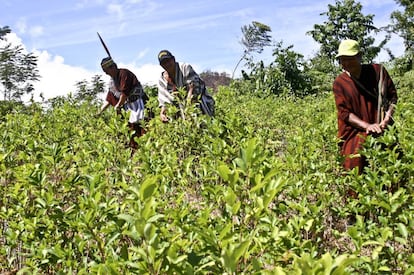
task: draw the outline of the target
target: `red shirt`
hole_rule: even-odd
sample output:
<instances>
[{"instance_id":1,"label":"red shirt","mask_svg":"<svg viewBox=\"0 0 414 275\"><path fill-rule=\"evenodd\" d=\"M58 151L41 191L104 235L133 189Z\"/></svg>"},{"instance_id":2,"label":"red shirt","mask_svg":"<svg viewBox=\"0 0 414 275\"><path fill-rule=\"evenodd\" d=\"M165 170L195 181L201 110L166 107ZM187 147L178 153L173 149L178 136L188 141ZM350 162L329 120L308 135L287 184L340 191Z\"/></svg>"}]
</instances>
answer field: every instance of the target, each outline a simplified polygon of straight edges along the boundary
<instances>
[{"instance_id":1,"label":"red shirt","mask_svg":"<svg viewBox=\"0 0 414 275\"><path fill-rule=\"evenodd\" d=\"M117 76L114 80L115 86L118 91L126 95L127 96L129 96L134 89L135 87L140 86L140 83L134 73L133 73L127 69L119 68Z\"/></svg>"},{"instance_id":2,"label":"red shirt","mask_svg":"<svg viewBox=\"0 0 414 275\"><path fill-rule=\"evenodd\" d=\"M333 86L333 90L335 97L335 101L337 109L338 129L338 136L341 140L341 154L346 156L344 166L347 170L358 166L362 172L363 164L362 158L350 158L349 155L358 153L366 136L365 130L356 128L349 124L349 116L351 112L362 120L371 124L376 122L378 105L378 84L380 77L380 65L376 64L369 65L362 65L362 69L360 77L358 80L366 89L377 97L370 96L363 88L360 88L345 71L335 79ZM396 104L397 100L397 93L393 82L388 73L384 68L383 74L386 93L386 98L388 102Z\"/></svg>"}]
</instances>

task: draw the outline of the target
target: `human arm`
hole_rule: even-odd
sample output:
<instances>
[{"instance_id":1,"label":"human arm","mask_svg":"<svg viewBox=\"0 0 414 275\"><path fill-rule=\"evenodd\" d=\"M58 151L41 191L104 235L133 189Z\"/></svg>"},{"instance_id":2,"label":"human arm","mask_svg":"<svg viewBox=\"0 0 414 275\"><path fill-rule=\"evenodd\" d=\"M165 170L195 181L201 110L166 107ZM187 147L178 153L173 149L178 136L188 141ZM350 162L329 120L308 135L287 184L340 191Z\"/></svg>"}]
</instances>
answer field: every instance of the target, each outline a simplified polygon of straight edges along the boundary
<instances>
[{"instance_id":1,"label":"human arm","mask_svg":"<svg viewBox=\"0 0 414 275\"><path fill-rule=\"evenodd\" d=\"M104 102L106 103L103 103L99 111L96 115L98 116L102 114L110 105L111 104L107 101Z\"/></svg>"},{"instance_id":2,"label":"human arm","mask_svg":"<svg viewBox=\"0 0 414 275\"><path fill-rule=\"evenodd\" d=\"M120 97L116 105L114 106L115 110L118 110L116 111L120 110L125 103L127 99L127 95L125 93L121 93Z\"/></svg>"},{"instance_id":3,"label":"human arm","mask_svg":"<svg viewBox=\"0 0 414 275\"><path fill-rule=\"evenodd\" d=\"M386 113L384 118L379 125L380 125L381 129L385 129L390 123L392 120L392 116L394 112L394 104L391 104L388 109Z\"/></svg>"},{"instance_id":4,"label":"human arm","mask_svg":"<svg viewBox=\"0 0 414 275\"><path fill-rule=\"evenodd\" d=\"M349 113L348 120L347 120L350 125L361 130L364 130L367 134L371 134L371 133L375 134L379 134L382 133L383 129L380 124L374 123L371 124L362 120L358 116L353 113Z\"/></svg>"},{"instance_id":5,"label":"human arm","mask_svg":"<svg viewBox=\"0 0 414 275\"><path fill-rule=\"evenodd\" d=\"M192 66L186 63L180 63L179 67L183 75L183 83L182 84L186 87L187 91L187 101L191 101L192 97L200 95L204 87L204 82L192 67Z\"/></svg>"},{"instance_id":6,"label":"human arm","mask_svg":"<svg viewBox=\"0 0 414 275\"><path fill-rule=\"evenodd\" d=\"M112 90L111 89L113 88L111 85L112 85L112 81L109 85L110 85L110 89L107 94L106 97L105 101L102 105L100 109L96 115L98 116L102 114L110 105L115 106L118 100L115 96Z\"/></svg>"},{"instance_id":7,"label":"human arm","mask_svg":"<svg viewBox=\"0 0 414 275\"><path fill-rule=\"evenodd\" d=\"M167 110L165 106L161 106L160 111L160 118L162 122L168 122L168 118L166 114L166 110Z\"/></svg>"},{"instance_id":8,"label":"human arm","mask_svg":"<svg viewBox=\"0 0 414 275\"><path fill-rule=\"evenodd\" d=\"M346 136L352 128L362 132L371 133L381 133L382 129L378 123L374 123L375 118L366 107L368 103L366 101L347 74L341 74L335 81L333 87L335 102L338 114L338 119L340 136Z\"/></svg>"},{"instance_id":9,"label":"human arm","mask_svg":"<svg viewBox=\"0 0 414 275\"><path fill-rule=\"evenodd\" d=\"M163 72L158 82L158 99L160 110L160 117L161 121L166 122L168 121L167 112L167 105L172 103L174 99L174 97L170 90L174 89L168 85L168 73L164 72Z\"/></svg>"}]
</instances>

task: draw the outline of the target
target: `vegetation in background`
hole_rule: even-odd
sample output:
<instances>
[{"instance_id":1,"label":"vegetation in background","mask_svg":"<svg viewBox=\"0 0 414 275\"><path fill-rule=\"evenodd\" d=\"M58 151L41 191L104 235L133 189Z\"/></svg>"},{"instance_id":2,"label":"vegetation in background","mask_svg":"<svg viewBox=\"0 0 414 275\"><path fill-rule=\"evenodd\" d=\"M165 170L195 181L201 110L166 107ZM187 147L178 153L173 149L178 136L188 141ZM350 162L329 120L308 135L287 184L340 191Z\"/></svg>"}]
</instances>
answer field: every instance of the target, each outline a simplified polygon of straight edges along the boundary
<instances>
[{"instance_id":1,"label":"vegetation in background","mask_svg":"<svg viewBox=\"0 0 414 275\"><path fill-rule=\"evenodd\" d=\"M50 99L48 109L34 102L26 106L9 101L2 102L0 128L2 143L0 153L0 273L39 274L382 274L412 274L414 270L414 162L413 138L414 124L413 69L409 62L410 50L387 65L398 88L399 98L394 118L395 124L378 139L368 138L363 152L370 164L363 174L345 173L341 168L336 136L336 111L330 86L339 68L322 51L310 60L280 42L275 45L272 62L266 67L262 61L249 60L243 79L232 81L230 86L216 88L216 117L202 116L197 108L185 106L186 119L162 123L157 118L146 123L148 132L138 140L139 148L132 158L122 144L128 140L127 116L120 118L112 109L98 118L93 117L101 104L93 98L104 87L99 77L79 82L77 91L72 95ZM147 105L150 110L157 110L156 87L144 87L150 99ZM350 187L359 193L358 199L347 199L346 192ZM0 33L7 33L7 28L0 28ZM410 12L412 6L403 1ZM356 15L363 19L355 6Z\"/></svg>"},{"instance_id":2,"label":"vegetation in background","mask_svg":"<svg viewBox=\"0 0 414 275\"><path fill-rule=\"evenodd\" d=\"M5 46L0 48L0 83L1 92L3 95L3 99L9 101L13 100L16 101L20 101L23 95L32 93L34 89L32 83L40 78L37 67L37 58L31 53L26 53L22 46L12 46L9 42ZM4 36L11 31L8 26L0 28L0 40L4 40Z\"/></svg>"},{"instance_id":3,"label":"vegetation in background","mask_svg":"<svg viewBox=\"0 0 414 275\"><path fill-rule=\"evenodd\" d=\"M327 16L327 20L322 24L315 24L313 30L307 32L314 40L320 44L320 54L327 56L332 62L335 60L335 55L341 40L346 39L353 39L359 42L361 49L364 53L363 58L364 62L371 62L376 57L387 41L388 37L382 41L378 46L374 46L375 38L371 35L379 31L379 28L375 27L373 23L374 14L364 15L362 12L362 4L353 0L336 0L334 5L328 4L328 11L321 14L323 16Z\"/></svg>"},{"instance_id":4,"label":"vegetation in background","mask_svg":"<svg viewBox=\"0 0 414 275\"><path fill-rule=\"evenodd\" d=\"M237 68L241 61L245 59L250 60L249 55L252 53L261 53L266 46L270 46L272 41L270 33L272 28L262 23L254 21L249 25L245 25L241 28L243 36L240 42L244 48L243 54L238 62L235 67L232 74L232 79L234 78L234 74Z\"/></svg>"},{"instance_id":5,"label":"vegetation in background","mask_svg":"<svg viewBox=\"0 0 414 275\"><path fill-rule=\"evenodd\" d=\"M88 274L92 273L135 274L204 274L241 273L318 274L318 270L341 273L411 273L413 264L413 172L412 132L414 128L412 91L401 90L394 125L380 140L372 139L364 152L372 165L363 175L343 174L337 147L335 105L331 94L288 99L272 96L264 98L240 94L232 88L221 88L216 95L217 115L212 119L198 114L198 110L186 109L187 119L164 124L155 118L148 123L148 133L138 140L140 147L131 160L129 150L118 145L127 140L127 118L121 123L114 112L106 112L99 120L92 117L100 106L67 101L58 107L46 111L34 104L24 113L8 114L0 125L3 143L0 153L1 191L0 270L47 274ZM346 199L345 194L350 186L361 194L357 200ZM383 145L393 144L396 139L404 157L397 159L397 153ZM401 186L391 193L392 186Z\"/></svg>"}]
</instances>

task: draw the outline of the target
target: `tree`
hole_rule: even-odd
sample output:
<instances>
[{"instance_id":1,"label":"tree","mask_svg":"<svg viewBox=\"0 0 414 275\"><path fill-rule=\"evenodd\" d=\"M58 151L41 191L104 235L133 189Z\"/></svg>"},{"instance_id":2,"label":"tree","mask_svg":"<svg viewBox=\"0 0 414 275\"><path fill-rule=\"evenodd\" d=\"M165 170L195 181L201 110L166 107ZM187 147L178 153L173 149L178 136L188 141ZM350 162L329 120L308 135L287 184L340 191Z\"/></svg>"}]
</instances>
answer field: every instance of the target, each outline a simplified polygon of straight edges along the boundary
<instances>
[{"instance_id":1,"label":"tree","mask_svg":"<svg viewBox=\"0 0 414 275\"><path fill-rule=\"evenodd\" d=\"M365 61L370 62L375 58L387 42L389 38L388 36L377 46L373 46L375 40L373 36L368 36L373 32L377 32L380 30L373 25L374 15L371 14L367 15L362 14L362 6L360 3L353 0L336 0L335 5L328 4L328 11L320 14L329 18L322 24L315 24L313 30L307 32L306 34L311 35L315 41L320 44L320 54L328 56L328 58L334 62L336 52L341 40L346 39L352 39L357 40L360 44L361 48L364 53L363 57Z\"/></svg>"},{"instance_id":2,"label":"tree","mask_svg":"<svg viewBox=\"0 0 414 275\"><path fill-rule=\"evenodd\" d=\"M6 26L4 27L0 27L0 40L3 40L5 35L11 32L10 28L8 27L10 26Z\"/></svg>"},{"instance_id":3,"label":"tree","mask_svg":"<svg viewBox=\"0 0 414 275\"><path fill-rule=\"evenodd\" d=\"M37 58L31 53L25 53L24 49L21 45L17 46L12 46L11 43L7 43L5 47L0 48L0 82L3 89L3 96L4 100L14 100L21 101L21 97L25 94L29 94L33 92L33 81L37 81L40 76L37 67ZM0 28L0 39L5 41L4 36L8 33L10 33L10 29L7 26Z\"/></svg>"},{"instance_id":4,"label":"tree","mask_svg":"<svg viewBox=\"0 0 414 275\"><path fill-rule=\"evenodd\" d=\"M90 82L90 84L88 81L84 80L77 82L76 85L77 89L75 95L75 99L81 101L90 101L96 99L98 94L104 92L104 85L105 87L104 81L100 78L103 76L99 75L95 75Z\"/></svg>"},{"instance_id":5,"label":"tree","mask_svg":"<svg viewBox=\"0 0 414 275\"><path fill-rule=\"evenodd\" d=\"M293 51L293 44L283 49L283 43L279 42L273 52L273 56L275 57L274 64L277 69L283 74L286 80L289 85L289 89L291 93L297 96L302 96L310 94L312 90L311 80L307 73L308 69L303 55Z\"/></svg>"},{"instance_id":6,"label":"tree","mask_svg":"<svg viewBox=\"0 0 414 275\"><path fill-rule=\"evenodd\" d=\"M395 0L398 4L404 8L404 11L395 11L391 14L392 26L392 31L398 35L403 38L406 51L413 51L414 45L414 2L411 0Z\"/></svg>"},{"instance_id":7,"label":"tree","mask_svg":"<svg viewBox=\"0 0 414 275\"><path fill-rule=\"evenodd\" d=\"M268 33L272 31L270 27L257 21L253 21L252 24L246 26L246 25L241 28L243 36L240 42L244 47L243 55L236 65L233 71L232 78L234 77L234 74L240 62L253 52L260 53L263 51L264 47L271 45L271 37Z\"/></svg>"},{"instance_id":8,"label":"tree","mask_svg":"<svg viewBox=\"0 0 414 275\"><path fill-rule=\"evenodd\" d=\"M391 15L392 24L388 27L389 31L398 35L404 40L405 52L405 56L397 61L399 69L402 73L409 71L413 69L414 49L414 2L411 0L396 0L397 3L404 8L404 11L394 11Z\"/></svg>"}]
</instances>

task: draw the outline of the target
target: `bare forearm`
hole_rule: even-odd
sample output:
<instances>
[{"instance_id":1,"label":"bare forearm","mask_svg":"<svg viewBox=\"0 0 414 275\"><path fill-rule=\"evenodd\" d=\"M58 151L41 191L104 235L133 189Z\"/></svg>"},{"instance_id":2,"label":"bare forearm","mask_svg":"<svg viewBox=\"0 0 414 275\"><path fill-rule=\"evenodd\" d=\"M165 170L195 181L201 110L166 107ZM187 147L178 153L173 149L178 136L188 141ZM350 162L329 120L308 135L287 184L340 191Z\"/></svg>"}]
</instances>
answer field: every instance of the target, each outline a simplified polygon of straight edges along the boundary
<instances>
[{"instance_id":1,"label":"bare forearm","mask_svg":"<svg viewBox=\"0 0 414 275\"><path fill-rule=\"evenodd\" d=\"M352 112L349 116L348 121L349 124L354 127L364 131L369 134L370 133L382 133L382 129L379 124L375 123L372 124L364 121L354 114Z\"/></svg>"},{"instance_id":2,"label":"bare forearm","mask_svg":"<svg viewBox=\"0 0 414 275\"><path fill-rule=\"evenodd\" d=\"M127 96L123 93L122 92L119 100L118 103L114 106L116 110L117 109L118 109L122 107L126 101L127 100Z\"/></svg>"},{"instance_id":3,"label":"bare forearm","mask_svg":"<svg viewBox=\"0 0 414 275\"><path fill-rule=\"evenodd\" d=\"M161 106L160 113L160 117L161 121L165 122L168 121L168 118L166 114L166 108L165 106Z\"/></svg>"},{"instance_id":4,"label":"bare forearm","mask_svg":"<svg viewBox=\"0 0 414 275\"><path fill-rule=\"evenodd\" d=\"M101 107L99 112L97 113L100 114L106 110L110 104L110 103L106 101Z\"/></svg>"}]
</instances>

